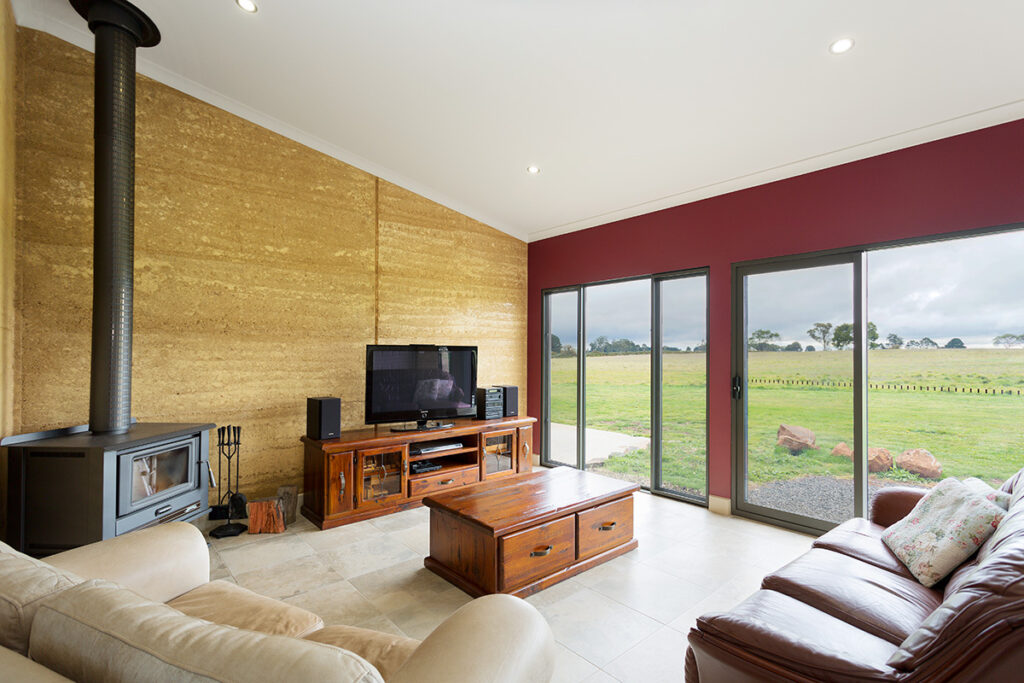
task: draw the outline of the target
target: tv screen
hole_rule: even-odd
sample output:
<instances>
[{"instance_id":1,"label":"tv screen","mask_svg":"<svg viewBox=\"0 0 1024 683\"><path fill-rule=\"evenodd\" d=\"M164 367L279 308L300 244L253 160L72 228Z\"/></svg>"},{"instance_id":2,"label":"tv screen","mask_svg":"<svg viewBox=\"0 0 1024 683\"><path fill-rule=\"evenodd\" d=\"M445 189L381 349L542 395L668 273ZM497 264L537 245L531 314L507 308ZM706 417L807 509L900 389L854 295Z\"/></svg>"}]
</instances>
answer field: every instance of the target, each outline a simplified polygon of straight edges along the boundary
<instances>
[{"instance_id":1,"label":"tv screen","mask_svg":"<svg viewBox=\"0 0 1024 683\"><path fill-rule=\"evenodd\" d=\"M422 429L428 420L476 415L475 397L477 362L477 347L412 345L407 346L369 345L367 351L365 420L369 424L416 421Z\"/></svg>"}]
</instances>

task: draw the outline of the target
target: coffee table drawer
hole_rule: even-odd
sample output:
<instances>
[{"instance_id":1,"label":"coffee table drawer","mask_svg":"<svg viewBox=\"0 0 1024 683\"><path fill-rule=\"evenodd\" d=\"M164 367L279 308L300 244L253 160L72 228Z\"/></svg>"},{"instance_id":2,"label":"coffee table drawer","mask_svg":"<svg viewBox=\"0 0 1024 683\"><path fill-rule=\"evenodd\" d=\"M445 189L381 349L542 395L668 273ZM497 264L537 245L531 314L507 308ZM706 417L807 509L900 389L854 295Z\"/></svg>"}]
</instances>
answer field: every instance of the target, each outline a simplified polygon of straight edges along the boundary
<instances>
[{"instance_id":1,"label":"coffee table drawer","mask_svg":"<svg viewBox=\"0 0 1024 683\"><path fill-rule=\"evenodd\" d=\"M502 569L501 590L508 590L545 576L573 563L575 559L575 520L573 515L552 522L501 537L499 545L499 565Z\"/></svg>"},{"instance_id":2,"label":"coffee table drawer","mask_svg":"<svg viewBox=\"0 0 1024 683\"><path fill-rule=\"evenodd\" d=\"M592 556L628 541L633 537L633 501L632 496L577 513L578 560Z\"/></svg>"},{"instance_id":3,"label":"coffee table drawer","mask_svg":"<svg viewBox=\"0 0 1024 683\"><path fill-rule=\"evenodd\" d=\"M409 479L409 496L425 495L458 487L479 481L479 468L475 465L461 470L447 472L428 477Z\"/></svg>"}]
</instances>

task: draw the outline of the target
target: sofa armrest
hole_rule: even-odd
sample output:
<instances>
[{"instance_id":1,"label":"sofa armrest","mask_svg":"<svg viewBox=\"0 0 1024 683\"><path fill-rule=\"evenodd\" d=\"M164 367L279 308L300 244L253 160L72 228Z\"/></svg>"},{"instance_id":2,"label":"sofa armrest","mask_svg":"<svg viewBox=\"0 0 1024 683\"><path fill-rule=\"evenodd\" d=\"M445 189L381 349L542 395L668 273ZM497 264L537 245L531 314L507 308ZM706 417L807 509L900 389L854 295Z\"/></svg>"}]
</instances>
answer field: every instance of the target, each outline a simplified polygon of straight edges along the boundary
<instances>
[{"instance_id":1,"label":"sofa armrest","mask_svg":"<svg viewBox=\"0 0 1024 683\"><path fill-rule=\"evenodd\" d=\"M927 489L897 486L881 488L875 494L871 502L869 513L869 520L875 523L887 527L905 517L928 491Z\"/></svg>"},{"instance_id":2,"label":"sofa armrest","mask_svg":"<svg viewBox=\"0 0 1024 683\"><path fill-rule=\"evenodd\" d=\"M15 681L22 683L71 683L71 680L20 654L0 645L0 674L4 680Z\"/></svg>"},{"instance_id":3,"label":"sofa armrest","mask_svg":"<svg viewBox=\"0 0 1024 683\"><path fill-rule=\"evenodd\" d=\"M48 557L45 561L54 566L71 572L86 579L105 579L126 587L151 600L162 603L209 582L209 554L206 540L197 527L185 522L171 522L97 542Z\"/></svg>"},{"instance_id":4,"label":"sofa armrest","mask_svg":"<svg viewBox=\"0 0 1024 683\"><path fill-rule=\"evenodd\" d=\"M521 599L502 594L480 597L465 605L440 625L424 640L388 683L447 683L464 680L487 681L494 683L530 683L549 680L553 673L555 650L553 634L545 619L533 606Z\"/></svg>"}]
</instances>

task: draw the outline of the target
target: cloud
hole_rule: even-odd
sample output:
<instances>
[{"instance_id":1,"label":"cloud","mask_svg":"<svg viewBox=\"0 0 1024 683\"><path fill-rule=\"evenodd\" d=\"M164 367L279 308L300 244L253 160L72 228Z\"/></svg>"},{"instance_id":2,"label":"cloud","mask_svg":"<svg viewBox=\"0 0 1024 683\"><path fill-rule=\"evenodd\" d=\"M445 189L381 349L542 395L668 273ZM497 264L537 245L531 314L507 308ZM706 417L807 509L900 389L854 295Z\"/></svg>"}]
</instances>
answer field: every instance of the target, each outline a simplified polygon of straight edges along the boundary
<instances>
[{"instance_id":1,"label":"cloud","mask_svg":"<svg viewBox=\"0 0 1024 683\"><path fill-rule=\"evenodd\" d=\"M869 251L867 257L869 319L876 324L882 339L893 332L907 340L927 336L940 343L959 336L969 347L990 346L992 338L1003 333L1024 334L1024 230L1007 233ZM781 334L783 344L793 341L818 345L805 333L815 322L845 323L853 321L853 265L843 264L754 275L747 277L747 329L767 328ZM650 279L587 286L587 342L599 336L650 344ZM705 336L706 277L701 276L664 282L662 293L665 344L683 348L698 344ZM552 330L565 343L575 344L577 297L575 291L551 295Z\"/></svg>"}]
</instances>

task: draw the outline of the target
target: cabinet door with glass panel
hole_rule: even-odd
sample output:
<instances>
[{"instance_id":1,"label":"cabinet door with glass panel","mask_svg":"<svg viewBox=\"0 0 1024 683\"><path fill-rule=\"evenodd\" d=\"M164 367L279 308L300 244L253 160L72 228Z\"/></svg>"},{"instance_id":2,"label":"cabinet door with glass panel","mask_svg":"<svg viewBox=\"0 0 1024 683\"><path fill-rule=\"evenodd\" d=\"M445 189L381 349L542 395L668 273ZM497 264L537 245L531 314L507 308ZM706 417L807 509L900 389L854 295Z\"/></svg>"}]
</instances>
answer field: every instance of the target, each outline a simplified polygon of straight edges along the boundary
<instances>
[{"instance_id":1,"label":"cabinet door with glass panel","mask_svg":"<svg viewBox=\"0 0 1024 683\"><path fill-rule=\"evenodd\" d=\"M357 506L363 508L384 506L406 497L406 490L408 459L408 445L389 447L356 451L356 464Z\"/></svg>"},{"instance_id":2,"label":"cabinet door with glass panel","mask_svg":"<svg viewBox=\"0 0 1024 683\"><path fill-rule=\"evenodd\" d=\"M516 431L512 429L482 434L481 453L481 474L483 479L511 475L516 472Z\"/></svg>"}]
</instances>

